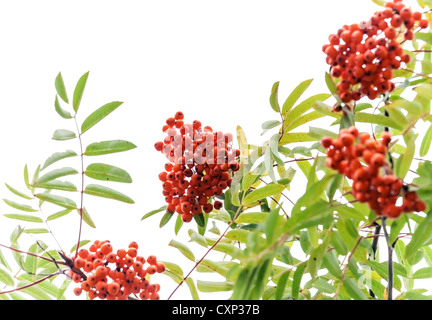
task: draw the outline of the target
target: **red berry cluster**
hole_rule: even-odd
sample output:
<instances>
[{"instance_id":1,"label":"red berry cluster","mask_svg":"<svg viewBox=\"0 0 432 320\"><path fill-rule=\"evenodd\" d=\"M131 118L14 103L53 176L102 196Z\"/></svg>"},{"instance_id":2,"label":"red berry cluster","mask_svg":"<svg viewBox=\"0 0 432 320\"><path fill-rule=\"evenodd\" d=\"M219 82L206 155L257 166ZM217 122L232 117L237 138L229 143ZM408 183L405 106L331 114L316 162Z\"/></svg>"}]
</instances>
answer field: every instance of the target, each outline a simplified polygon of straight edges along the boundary
<instances>
[{"instance_id":1,"label":"red berry cluster","mask_svg":"<svg viewBox=\"0 0 432 320\"><path fill-rule=\"evenodd\" d=\"M429 21L418 11L414 12L403 4L401 0L385 3L385 9L378 11L367 21L357 24L345 25L335 34L329 35L329 43L325 44L322 49L326 56L326 61L331 67L331 76L340 80L337 84L338 94L343 103L360 100L364 95L373 101L378 95L394 91L395 85L392 81L393 77L393 71L400 68L402 63L410 63L410 56L402 49L401 42L408 40L412 40L414 36L413 30L417 27L423 29L428 27Z\"/></svg>"},{"instance_id":2,"label":"red berry cluster","mask_svg":"<svg viewBox=\"0 0 432 320\"><path fill-rule=\"evenodd\" d=\"M398 218L403 212L407 213L415 211L425 211L425 203L418 198L416 192L412 191L407 191L402 180L396 177L392 172L387 163L386 156L388 150L388 146L391 141L391 135L387 132L382 133L382 138L379 142L373 138L367 133L360 133L356 127L353 126L348 129L342 129L339 133L338 138L324 137L321 142L323 146L327 149L326 165L330 168L337 171L353 181L352 186L352 194L360 203L368 203L369 206L377 215L392 218ZM403 198L400 204L397 203L401 195Z\"/></svg>"},{"instance_id":3,"label":"red berry cluster","mask_svg":"<svg viewBox=\"0 0 432 320\"><path fill-rule=\"evenodd\" d=\"M194 216L203 213L210 213L213 209L218 210L223 206L222 202L218 200L212 201L214 196L222 195L225 189L231 186L232 173L239 170L239 164L237 159L240 155L240 151L232 147L233 136L229 133L216 132L209 126L203 127L200 121L196 120L189 124L184 123L184 114L179 111L174 116L167 119L162 131L167 134L163 141L155 142L155 149L165 154L169 161L165 165L165 170L159 174L159 178L162 182L163 193L167 206L167 212L181 214L183 222L190 222Z\"/></svg>"},{"instance_id":4,"label":"red berry cluster","mask_svg":"<svg viewBox=\"0 0 432 320\"><path fill-rule=\"evenodd\" d=\"M158 262L156 257L152 255L146 258L138 255L138 245L135 241L130 243L127 250L121 248L115 252L110 242L97 240L87 249L83 248L79 249L77 257L73 258L73 267L71 273L72 280L81 285L73 290L78 297L83 291L87 292L89 299L126 300L131 295L143 300L160 300L159 292L161 286L157 283L151 284L148 278L150 274L161 273L165 271L165 266L162 262Z\"/></svg>"}]
</instances>

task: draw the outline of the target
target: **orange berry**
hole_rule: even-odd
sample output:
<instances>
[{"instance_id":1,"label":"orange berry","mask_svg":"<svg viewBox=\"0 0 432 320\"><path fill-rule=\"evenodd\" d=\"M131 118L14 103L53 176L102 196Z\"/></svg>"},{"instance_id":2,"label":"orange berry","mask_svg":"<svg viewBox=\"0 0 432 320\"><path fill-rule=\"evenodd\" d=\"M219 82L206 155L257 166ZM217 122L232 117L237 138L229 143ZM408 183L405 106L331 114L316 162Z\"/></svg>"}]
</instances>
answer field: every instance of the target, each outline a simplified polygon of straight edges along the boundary
<instances>
[{"instance_id":1,"label":"orange berry","mask_svg":"<svg viewBox=\"0 0 432 320\"><path fill-rule=\"evenodd\" d=\"M85 260L82 258L78 256L75 260L74 262L74 266L78 269L80 269L84 267L85 265Z\"/></svg>"},{"instance_id":2,"label":"orange berry","mask_svg":"<svg viewBox=\"0 0 432 320\"><path fill-rule=\"evenodd\" d=\"M107 283L106 283L102 281L98 281L96 285L96 289L98 292L107 293L107 289L108 287Z\"/></svg>"},{"instance_id":3,"label":"orange berry","mask_svg":"<svg viewBox=\"0 0 432 320\"><path fill-rule=\"evenodd\" d=\"M111 244L109 243L104 243L100 248L101 254L102 252L105 256L106 255L112 252L113 250L113 248Z\"/></svg>"},{"instance_id":4,"label":"orange berry","mask_svg":"<svg viewBox=\"0 0 432 320\"><path fill-rule=\"evenodd\" d=\"M157 267L154 265L149 265L151 266L147 267L146 272L151 275L156 273L157 271Z\"/></svg>"},{"instance_id":5,"label":"orange berry","mask_svg":"<svg viewBox=\"0 0 432 320\"><path fill-rule=\"evenodd\" d=\"M98 295L96 291L92 290L89 290L88 295L88 296L90 300L94 300Z\"/></svg>"},{"instance_id":6,"label":"orange berry","mask_svg":"<svg viewBox=\"0 0 432 320\"><path fill-rule=\"evenodd\" d=\"M131 247L127 250L127 254L131 257L133 258L136 257L138 252L136 248L132 247Z\"/></svg>"},{"instance_id":7,"label":"orange berry","mask_svg":"<svg viewBox=\"0 0 432 320\"><path fill-rule=\"evenodd\" d=\"M81 289L83 288L78 287L76 289L75 287L73 291L76 296L80 296L81 295L83 290Z\"/></svg>"},{"instance_id":8,"label":"orange berry","mask_svg":"<svg viewBox=\"0 0 432 320\"><path fill-rule=\"evenodd\" d=\"M78 254L81 258L86 259L89 254L89 251L87 249L83 248L81 248L80 250L79 248Z\"/></svg>"},{"instance_id":9,"label":"orange berry","mask_svg":"<svg viewBox=\"0 0 432 320\"><path fill-rule=\"evenodd\" d=\"M132 241L129 245L128 247L130 248L134 248L138 249L138 243L134 241Z\"/></svg>"},{"instance_id":10,"label":"orange berry","mask_svg":"<svg viewBox=\"0 0 432 320\"><path fill-rule=\"evenodd\" d=\"M148 300L150 297L150 293L149 295L148 291L141 291L139 295L140 299L144 300Z\"/></svg>"},{"instance_id":11,"label":"orange berry","mask_svg":"<svg viewBox=\"0 0 432 320\"><path fill-rule=\"evenodd\" d=\"M127 251L124 249L118 249L117 252L117 256L121 259L125 258L127 254Z\"/></svg>"},{"instance_id":12,"label":"orange berry","mask_svg":"<svg viewBox=\"0 0 432 320\"><path fill-rule=\"evenodd\" d=\"M120 286L117 282L113 282L109 284L108 284L107 288L107 292L111 295L115 296L119 291L120 290Z\"/></svg>"},{"instance_id":13,"label":"orange berry","mask_svg":"<svg viewBox=\"0 0 432 320\"><path fill-rule=\"evenodd\" d=\"M133 265L133 269L137 272L139 272L141 269L142 271L143 265L141 262L137 261L135 261Z\"/></svg>"},{"instance_id":14,"label":"orange berry","mask_svg":"<svg viewBox=\"0 0 432 320\"><path fill-rule=\"evenodd\" d=\"M158 293L156 291L155 293L151 293L150 296L150 300L160 300L160 297Z\"/></svg>"},{"instance_id":15,"label":"orange berry","mask_svg":"<svg viewBox=\"0 0 432 320\"><path fill-rule=\"evenodd\" d=\"M159 262L157 263L156 264L157 272L160 273L164 272L166 268L165 267L164 263L160 262Z\"/></svg>"},{"instance_id":16,"label":"orange berry","mask_svg":"<svg viewBox=\"0 0 432 320\"><path fill-rule=\"evenodd\" d=\"M95 270L95 275L98 279L102 279L106 277L107 276L109 272L108 268L103 265L99 265Z\"/></svg>"},{"instance_id":17,"label":"orange berry","mask_svg":"<svg viewBox=\"0 0 432 320\"><path fill-rule=\"evenodd\" d=\"M151 256L148 256L147 261L150 265L156 265L157 263L157 257L153 255L149 255Z\"/></svg>"},{"instance_id":18,"label":"orange berry","mask_svg":"<svg viewBox=\"0 0 432 320\"><path fill-rule=\"evenodd\" d=\"M382 167L385 163L385 157L384 155L380 153L377 153L373 155L370 160L371 164L372 164L377 167Z\"/></svg>"}]
</instances>

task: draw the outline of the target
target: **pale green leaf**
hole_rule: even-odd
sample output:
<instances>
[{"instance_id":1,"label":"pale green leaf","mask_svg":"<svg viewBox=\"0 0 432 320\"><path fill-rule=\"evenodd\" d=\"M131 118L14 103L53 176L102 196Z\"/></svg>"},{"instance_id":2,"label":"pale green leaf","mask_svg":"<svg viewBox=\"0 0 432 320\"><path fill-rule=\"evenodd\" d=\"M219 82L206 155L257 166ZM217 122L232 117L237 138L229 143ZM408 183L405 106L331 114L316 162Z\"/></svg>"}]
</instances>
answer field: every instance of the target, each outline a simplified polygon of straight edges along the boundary
<instances>
[{"instance_id":1,"label":"pale green leaf","mask_svg":"<svg viewBox=\"0 0 432 320\"><path fill-rule=\"evenodd\" d=\"M107 198L117 200L123 202L132 204L134 202L131 198L124 194L120 192L110 188L101 185L95 184L90 184L85 187L84 193L89 194L95 196Z\"/></svg>"},{"instance_id":2,"label":"pale green leaf","mask_svg":"<svg viewBox=\"0 0 432 320\"><path fill-rule=\"evenodd\" d=\"M93 163L88 166L85 171L85 175L89 177L97 180L108 181L120 182L125 183L131 183L132 180L129 174L124 170L115 166L110 165L101 163Z\"/></svg>"},{"instance_id":3,"label":"pale green leaf","mask_svg":"<svg viewBox=\"0 0 432 320\"><path fill-rule=\"evenodd\" d=\"M123 102L114 101L106 104L99 108L88 116L83 122L81 126L81 134L85 132L111 113L112 112L120 106Z\"/></svg>"},{"instance_id":4,"label":"pale green leaf","mask_svg":"<svg viewBox=\"0 0 432 320\"><path fill-rule=\"evenodd\" d=\"M81 76L76 85L74 90L73 97L73 109L76 113L78 111L82 98L83 94L86 84L88 78L89 72L86 72L85 74Z\"/></svg>"},{"instance_id":5,"label":"pale green leaf","mask_svg":"<svg viewBox=\"0 0 432 320\"><path fill-rule=\"evenodd\" d=\"M59 72L55 80L55 86L58 96L60 96L63 101L67 103L69 103L69 102L63 79L61 73L62 72Z\"/></svg>"},{"instance_id":6,"label":"pale green leaf","mask_svg":"<svg viewBox=\"0 0 432 320\"><path fill-rule=\"evenodd\" d=\"M128 141L122 140L112 140L108 141L104 141L90 144L86 148L84 155L89 156L93 156L102 155L120 152L127 151L136 148L136 145Z\"/></svg>"},{"instance_id":7,"label":"pale green leaf","mask_svg":"<svg viewBox=\"0 0 432 320\"><path fill-rule=\"evenodd\" d=\"M58 161L66 158L71 157L77 156L76 152L71 150L68 150L64 152L58 152L54 153L49 157L46 160L44 164L41 168L41 172L43 170L54 163Z\"/></svg>"},{"instance_id":8,"label":"pale green leaf","mask_svg":"<svg viewBox=\"0 0 432 320\"><path fill-rule=\"evenodd\" d=\"M64 129L57 129L54 133L52 137L53 140L57 140L60 141L64 140L68 140L76 138L76 134L72 131Z\"/></svg>"}]
</instances>

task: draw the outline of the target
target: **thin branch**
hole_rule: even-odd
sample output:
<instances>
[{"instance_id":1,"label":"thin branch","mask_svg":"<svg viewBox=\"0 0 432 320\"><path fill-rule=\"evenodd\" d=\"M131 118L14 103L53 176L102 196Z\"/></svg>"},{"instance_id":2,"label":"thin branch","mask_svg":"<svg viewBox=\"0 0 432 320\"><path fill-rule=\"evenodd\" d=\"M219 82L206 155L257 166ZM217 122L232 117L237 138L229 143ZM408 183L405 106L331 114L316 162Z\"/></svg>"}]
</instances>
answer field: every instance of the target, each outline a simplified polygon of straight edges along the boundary
<instances>
[{"instance_id":1,"label":"thin branch","mask_svg":"<svg viewBox=\"0 0 432 320\"><path fill-rule=\"evenodd\" d=\"M348 269L349 264L359 244L364 238L362 235L357 241L354 247L351 251L347 262L342 273L340 281L336 290L334 298L336 300L338 297L339 292L344 279Z\"/></svg>"},{"instance_id":2,"label":"thin branch","mask_svg":"<svg viewBox=\"0 0 432 320\"><path fill-rule=\"evenodd\" d=\"M25 251L20 250L12 247L1 244L0 245L0 246L11 250L14 251L25 254L33 256L44 260L52 262L53 260L50 259L40 255ZM68 265L64 262L60 261L56 261L57 264L66 265Z\"/></svg>"},{"instance_id":3,"label":"thin branch","mask_svg":"<svg viewBox=\"0 0 432 320\"><path fill-rule=\"evenodd\" d=\"M38 280L24 286L20 287L5 291L1 291L0 294L5 294L17 291L22 290L37 284L42 282L50 278L59 274L60 273L52 273L54 274L50 274Z\"/></svg>"},{"instance_id":4,"label":"thin branch","mask_svg":"<svg viewBox=\"0 0 432 320\"><path fill-rule=\"evenodd\" d=\"M81 176L82 174L81 181L81 185L80 202L80 206L79 210L80 216L79 230L78 239L76 247L75 257L79 256L78 255L79 245L81 237L82 230L83 214L83 205L84 185L84 173L83 152L83 147L82 143L81 134L76 118L76 114L75 113L74 119L78 135L78 138L80 146L81 167Z\"/></svg>"},{"instance_id":5,"label":"thin branch","mask_svg":"<svg viewBox=\"0 0 432 320\"><path fill-rule=\"evenodd\" d=\"M394 280L394 276L393 267L394 269L393 262L393 252L394 246L397 240L394 243L390 244L389 241L389 235L386 228L386 217L382 217L382 225L384 232L387 244L388 252L388 260L387 264L388 268L388 279L387 294L388 300L393 300L393 295L392 295Z\"/></svg>"},{"instance_id":6,"label":"thin branch","mask_svg":"<svg viewBox=\"0 0 432 320\"><path fill-rule=\"evenodd\" d=\"M214 243L195 264L189 272L177 286L169 296L167 300L170 300L173 295L178 289L187 279L198 266L210 252L224 237L225 235L230 229L232 225L233 224L240 213L243 207L240 205L237 210L233 218L219 238ZM244 199L245 195L245 193L244 192L242 200Z\"/></svg>"}]
</instances>

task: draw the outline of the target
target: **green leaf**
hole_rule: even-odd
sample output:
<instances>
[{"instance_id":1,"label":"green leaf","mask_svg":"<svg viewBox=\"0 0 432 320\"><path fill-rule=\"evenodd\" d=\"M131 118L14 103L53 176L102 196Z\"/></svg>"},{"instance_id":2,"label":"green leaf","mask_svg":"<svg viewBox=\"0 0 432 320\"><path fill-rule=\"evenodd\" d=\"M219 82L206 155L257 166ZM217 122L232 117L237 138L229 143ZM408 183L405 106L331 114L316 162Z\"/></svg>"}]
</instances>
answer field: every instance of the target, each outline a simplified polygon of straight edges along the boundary
<instances>
[{"instance_id":1,"label":"green leaf","mask_svg":"<svg viewBox=\"0 0 432 320\"><path fill-rule=\"evenodd\" d=\"M281 124L281 122L277 120L268 120L270 121L265 121L261 126L263 130L264 131L260 134L262 135L269 130L275 127L276 127Z\"/></svg>"},{"instance_id":2,"label":"green leaf","mask_svg":"<svg viewBox=\"0 0 432 320\"><path fill-rule=\"evenodd\" d=\"M326 253L331 238L328 233L327 233L324 238L322 243L315 248L310 252L310 255L306 265L307 267L306 271L307 270L310 274L313 280L316 278L319 269L320 269L324 256Z\"/></svg>"},{"instance_id":3,"label":"green leaf","mask_svg":"<svg viewBox=\"0 0 432 320\"><path fill-rule=\"evenodd\" d=\"M242 212L237 218L235 221L237 223L249 223L256 224L263 223L267 218L269 213L267 212Z\"/></svg>"},{"instance_id":4,"label":"green leaf","mask_svg":"<svg viewBox=\"0 0 432 320\"><path fill-rule=\"evenodd\" d=\"M225 236L225 238L230 240L237 241L243 243L247 243L249 237L251 233L250 231L242 229L235 229L228 231Z\"/></svg>"},{"instance_id":5,"label":"green leaf","mask_svg":"<svg viewBox=\"0 0 432 320\"><path fill-rule=\"evenodd\" d=\"M311 127L310 126L308 135L316 140L320 141L323 137L327 137L327 136L332 138L335 139L338 137L338 134L328 130L322 128L312 127Z\"/></svg>"},{"instance_id":6,"label":"green leaf","mask_svg":"<svg viewBox=\"0 0 432 320\"><path fill-rule=\"evenodd\" d=\"M195 261L195 257L192 251L185 245L173 239L170 242L168 245L173 247L177 249L188 259L192 261Z\"/></svg>"},{"instance_id":7,"label":"green leaf","mask_svg":"<svg viewBox=\"0 0 432 320\"><path fill-rule=\"evenodd\" d=\"M188 277L185 281L188 287L191 294L192 299L195 300L199 300L199 297L197 289L194 283L192 278Z\"/></svg>"},{"instance_id":8,"label":"green leaf","mask_svg":"<svg viewBox=\"0 0 432 320\"><path fill-rule=\"evenodd\" d=\"M123 102L114 101L106 104L99 108L88 116L83 122L81 126L81 134L82 134L92 127L112 112L120 106Z\"/></svg>"},{"instance_id":9,"label":"green leaf","mask_svg":"<svg viewBox=\"0 0 432 320\"><path fill-rule=\"evenodd\" d=\"M339 279L342 275L342 270L341 272L339 262L336 255L336 254L334 250L333 250L326 253L323 258L323 264L328 271L334 276Z\"/></svg>"},{"instance_id":10,"label":"green leaf","mask_svg":"<svg viewBox=\"0 0 432 320\"><path fill-rule=\"evenodd\" d=\"M96 227L88 212L86 208L84 207L82 211L82 218L85 223L86 221L86 224L93 228L97 228ZM80 211L77 207L77 211L81 216Z\"/></svg>"},{"instance_id":11,"label":"green leaf","mask_svg":"<svg viewBox=\"0 0 432 320\"><path fill-rule=\"evenodd\" d=\"M288 124L299 117L304 113L310 110L314 104L318 101L324 101L328 99L331 95L326 93L324 94L317 94L308 98L297 105L284 115L284 119L286 119L286 124L288 127Z\"/></svg>"},{"instance_id":12,"label":"green leaf","mask_svg":"<svg viewBox=\"0 0 432 320\"><path fill-rule=\"evenodd\" d=\"M162 217L159 225L160 229L161 228L167 224L171 219L174 215L174 213L166 212L165 213Z\"/></svg>"},{"instance_id":13,"label":"green leaf","mask_svg":"<svg viewBox=\"0 0 432 320\"><path fill-rule=\"evenodd\" d=\"M38 210L31 207L32 206L17 203L13 201L7 199L3 199L5 203L12 207L13 208L24 211L29 212L37 212Z\"/></svg>"},{"instance_id":14,"label":"green leaf","mask_svg":"<svg viewBox=\"0 0 432 320\"><path fill-rule=\"evenodd\" d=\"M312 137L307 133L305 132L287 132L286 134L285 132L279 142L279 146L283 146L291 143L306 142L314 141L318 140Z\"/></svg>"},{"instance_id":15,"label":"green leaf","mask_svg":"<svg viewBox=\"0 0 432 320\"><path fill-rule=\"evenodd\" d=\"M30 215L18 214L4 214L4 216L8 218L13 219L30 222L41 223L44 221L40 218L35 216Z\"/></svg>"},{"instance_id":16,"label":"green leaf","mask_svg":"<svg viewBox=\"0 0 432 320\"><path fill-rule=\"evenodd\" d=\"M21 192L7 184L6 182L5 184L7 189L8 187L9 191L18 196L25 199L29 200L33 199L33 198L29 196L22 192Z\"/></svg>"},{"instance_id":17,"label":"green leaf","mask_svg":"<svg viewBox=\"0 0 432 320\"><path fill-rule=\"evenodd\" d=\"M392 221L389 238L389 243L394 243L399 235L401 230L403 229L406 224L407 220L405 217L401 217L400 219L396 219Z\"/></svg>"},{"instance_id":18,"label":"green leaf","mask_svg":"<svg viewBox=\"0 0 432 320\"><path fill-rule=\"evenodd\" d=\"M53 214L51 214L51 215L47 217L47 221L48 221L52 220L57 219L68 214L73 210L71 209L65 209L63 210L62 210Z\"/></svg>"},{"instance_id":19,"label":"green leaf","mask_svg":"<svg viewBox=\"0 0 432 320\"><path fill-rule=\"evenodd\" d=\"M61 73L62 72L59 72L55 80L55 86L57 93L62 99L64 102L69 103L63 79Z\"/></svg>"},{"instance_id":20,"label":"green leaf","mask_svg":"<svg viewBox=\"0 0 432 320\"><path fill-rule=\"evenodd\" d=\"M141 219L142 220L143 220L151 216L153 216L153 215L166 210L167 206L165 205L163 206L158 209L153 210L144 215Z\"/></svg>"},{"instance_id":21,"label":"green leaf","mask_svg":"<svg viewBox=\"0 0 432 320\"><path fill-rule=\"evenodd\" d=\"M413 279L427 279L432 278L432 267L425 267L417 270L412 276Z\"/></svg>"},{"instance_id":22,"label":"green leaf","mask_svg":"<svg viewBox=\"0 0 432 320\"><path fill-rule=\"evenodd\" d=\"M355 281L351 278L346 276L343 281L343 285L346 290L351 297L355 299L353 300L367 300L367 298L361 290Z\"/></svg>"},{"instance_id":23,"label":"green leaf","mask_svg":"<svg viewBox=\"0 0 432 320\"><path fill-rule=\"evenodd\" d=\"M56 190L69 191L73 192L77 191L77 187L72 183L68 181L52 180L37 185L38 188L43 188L48 190L52 190L52 189Z\"/></svg>"},{"instance_id":24,"label":"green leaf","mask_svg":"<svg viewBox=\"0 0 432 320\"><path fill-rule=\"evenodd\" d=\"M63 141L64 140L68 140L76 138L76 134L72 131L64 129L57 129L54 133L52 137L53 140Z\"/></svg>"},{"instance_id":25,"label":"green leaf","mask_svg":"<svg viewBox=\"0 0 432 320\"><path fill-rule=\"evenodd\" d=\"M221 282L211 281L197 280L197 287L200 292L209 292L207 293L215 292L228 291L232 291L234 287L234 284L229 282Z\"/></svg>"},{"instance_id":26,"label":"green leaf","mask_svg":"<svg viewBox=\"0 0 432 320\"><path fill-rule=\"evenodd\" d=\"M29 176L28 172L28 168L27 163L24 168L24 181L27 188L30 189Z\"/></svg>"},{"instance_id":27,"label":"green leaf","mask_svg":"<svg viewBox=\"0 0 432 320\"><path fill-rule=\"evenodd\" d=\"M249 149L247 141L246 136L243 130L240 126L237 126L236 131L237 135L237 139L240 152L241 152L241 156L246 157L250 156L249 155Z\"/></svg>"},{"instance_id":28,"label":"green leaf","mask_svg":"<svg viewBox=\"0 0 432 320\"><path fill-rule=\"evenodd\" d=\"M417 227L412 236L411 241L407 244L405 252L405 258L406 260L413 256L413 255L431 239L432 235L432 213L430 210L425 218L419 223Z\"/></svg>"},{"instance_id":29,"label":"green leaf","mask_svg":"<svg viewBox=\"0 0 432 320\"><path fill-rule=\"evenodd\" d=\"M31 229L24 229L24 231L23 232L27 234L42 234L49 233L49 230L45 228L33 228Z\"/></svg>"},{"instance_id":30,"label":"green leaf","mask_svg":"<svg viewBox=\"0 0 432 320\"><path fill-rule=\"evenodd\" d=\"M57 205L66 208L72 209L76 209L77 208L76 203L72 200L68 198L62 196L45 193L39 193L34 196L44 201L46 201Z\"/></svg>"},{"instance_id":31,"label":"green leaf","mask_svg":"<svg viewBox=\"0 0 432 320\"><path fill-rule=\"evenodd\" d=\"M278 100L278 94L279 82L275 82L272 88L270 98L270 104L272 108L275 112L280 112L280 108Z\"/></svg>"},{"instance_id":32,"label":"green leaf","mask_svg":"<svg viewBox=\"0 0 432 320\"><path fill-rule=\"evenodd\" d=\"M275 300L281 300L285 291L286 286L289 278L290 272L286 272L282 274L277 283L277 285L275 295Z\"/></svg>"},{"instance_id":33,"label":"green leaf","mask_svg":"<svg viewBox=\"0 0 432 320\"><path fill-rule=\"evenodd\" d=\"M89 177L97 180L108 181L112 181L126 183L131 183L132 180L129 174L124 170L115 166L110 165L101 163L93 163L88 166L85 171L85 175Z\"/></svg>"},{"instance_id":34,"label":"green leaf","mask_svg":"<svg viewBox=\"0 0 432 320\"><path fill-rule=\"evenodd\" d=\"M19 291L27 294L31 296L37 300L52 300L51 296L47 293L45 289L44 289L40 286L36 286L32 285L34 286L29 286L24 289L22 289ZM29 281L22 281L17 284L17 286L26 286L32 283Z\"/></svg>"},{"instance_id":35,"label":"green leaf","mask_svg":"<svg viewBox=\"0 0 432 320\"><path fill-rule=\"evenodd\" d=\"M404 134L404 140L407 146L406 150L397 160L395 167L395 172L398 178L403 179L404 179L407 174L409 171L415 152L416 144L415 146L416 137L413 131L411 130L410 130Z\"/></svg>"},{"instance_id":36,"label":"green leaf","mask_svg":"<svg viewBox=\"0 0 432 320\"><path fill-rule=\"evenodd\" d=\"M279 194L284 190L285 190L285 186L278 184L269 184L267 185L262 187L254 190L245 197L242 204L246 206L256 203L258 201L274 195Z\"/></svg>"},{"instance_id":37,"label":"green leaf","mask_svg":"<svg viewBox=\"0 0 432 320\"><path fill-rule=\"evenodd\" d=\"M67 111L62 108L58 100L58 98L56 94L55 100L54 107L55 105L55 110L61 117L65 119L69 119L73 118L71 114Z\"/></svg>"},{"instance_id":38,"label":"green leaf","mask_svg":"<svg viewBox=\"0 0 432 320\"><path fill-rule=\"evenodd\" d=\"M306 263L301 263L296 269L293 276L292 289L292 296L293 300L298 300L299 295L300 291L301 280L303 276L305 269L307 265Z\"/></svg>"},{"instance_id":39,"label":"green leaf","mask_svg":"<svg viewBox=\"0 0 432 320\"><path fill-rule=\"evenodd\" d=\"M297 212L292 214L290 218L284 226L284 231L291 234L298 230L321 224L328 223L333 217L333 210L327 202L321 201L315 201L317 202L312 202L312 204L302 211Z\"/></svg>"},{"instance_id":40,"label":"green leaf","mask_svg":"<svg viewBox=\"0 0 432 320\"><path fill-rule=\"evenodd\" d=\"M294 105L300 97L310 85L313 80L314 79L307 79L309 80L302 81L290 94L284 103L282 107L282 113L285 117L285 115Z\"/></svg>"},{"instance_id":41,"label":"green leaf","mask_svg":"<svg viewBox=\"0 0 432 320\"><path fill-rule=\"evenodd\" d=\"M281 222L281 217L279 213L280 209L280 206L275 209L270 211L264 225L264 231L266 238L267 243L270 244L272 243L274 238L278 236L277 232L276 231Z\"/></svg>"},{"instance_id":42,"label":"green leaf","mask_svg":"<svg viewBox=\"0 0 432 320\"><path fill-rule=\"evenodd\" d=\"M88 78L89 72L87 72L83 75L82 75L78 81L74 90L73 99L73 108L75 112L77 112L79 108L82 98L83 94L86 84Z\"/></svg>"},{"instance_id":43,"label":"green leaf","mask_svg":"<svg viewBox=\"0 0 432 320\"><path fill-rule=\"evenodd\" d=\"M292 210L293 215L294 214L300 211L301 207L306 206L312 203L316 202L317 199L320 199L326 189L328 185L332 180L335 174L326 174L325 176L321 178L318 182L309 187L306 191L298 200L294 206Z\"/></svg>"},{"instance_id":44,"label":"green leaf","mask_svg":"<svg viewBox=\"0 0 432 320\"><path fill-rule=\"evenodd\" d=\"M325 74L325 80L327 87L332 94L337 94L337 90L336 85L333 78L331 76L327 71Z\"/></svg>"},{"instance_id":45,"label":"green leaf","mask_svg":"<svg viewBox=\"0 0 432 320\"><path fill-rule=\"evenodd\" d=\"M134 202L131 198L126 195L115 190L101 185L95 184L90 184L85 187L84 193L87 194L95 196L107 198L112 199L123 202L133 204Z\"/></svg>"},{"instance_id":46,"label":"green leaf","mask_svg":"<svg viewBox=\"0 0 432 320\"><path fill-rule=\"evenodd\" d=\"M366 217L361 212L354 208L347 205L338 205L333 208L339 213L339 215L342 217L353 219L360 221L366 221Z\"/></svg>"},{"instance_id":47,"label":"green leaf","mask_svg":"<svg viewBox=\"0 0 432 320\"><path fill-rule=\"evenodd\" d=\"M71 157L77 156L76 152L71 150L68 150L64 152L58 152L54 153L49 157L46 160L44 164L41 169L41 171L43 170L54 163L58 161L66 158Z\"/></svg>"},{"instance_id":48,"label":"green leaf","mask_svg":"<svg viewBox=\"0 0 432 320\"><path fill-rule=\"evenodd\" d=\"M408 290L403 294L406 299L411 300L432 300L432 295L423 295L422 293L415 290Z\"/></svg>"},{"instance_id":49,"label":"green leaf","mask_svg":"<svg viewBox=\"0 0 432 320\"><path fill-rule=\"evenodd\" d=\"M296 128L309 122L320 118L324 117L324 115L316 111L314 111L301 115L289 122L285 128L285 132L289 132Z\"/></svg>"},{"instance_id":50,"label":"green leaf","mask_svg":"<svg viewBox=\"0 0 432 320\"><path fill-rule=\"evenodd\" d=\"M63 79L61 73L62 72L59 72L55 80L55 86L57 93L62 99L64 102L69 103L68 97L66 91Z\"/></svg>"},{"instance_id":51,"label":"green leaf","mask_svg":"<svg viewBox=\"0 0 432 320\"><path fill-rule=\"evenodd\" d=\"M136 145L128 141L122 140L113 140L109 141L104 141L90 144L86 148L84 155L89 156L93 156L102 155L120 152L127 151L136 148Z\"/></svg>"},{"instance_id":52,"label":"green leaf","mask_svg":"<svg viewBox=\"0 0 432 320\"><path fill-rule=\"evenodd\" d=\"M432 140L432 124L431 124L425 134L422 140L419 152L420 156L423 157L427 154L430 148Z\"/></svg>"},{"instance_id":53,"label":"green leaf","mask_svg":"<svg viewBox=\"0 0 432 320\"><path fill-rule=\"evenodd\" d=\"M392 128L399 130L403 130L403 126L398 122L397 122L393 119L384 115L379 114L375 114L365 113L360 112L355 114L355 121L357 122L370 123Z\"/></svg>"},{"instance_id":54,"label":"green leaf","mask_svg":"<svg viewBox=\"0 0 432 320\"><path fill-rule=\"evenodd\" d=\"M429 32L427 33L416 32L415 34L415 38L421 40L422 40L429 44L432 44L432 33Z\"/></svg>"},{"instance_id":55,"label":"green leaf","mask_svg":"<svg viewBox=\"0 0 432 320\"><path fill-rule=\"evenodd\" d=\"M62 167L64 168L55 169L51 171L46 173L35 181L34 184L35 187L39 187L42 184L47 182L64 176L77 174L79 172L75 169L70 167Z\"/></svg>"},{"instance_id":56,"label":"green leaf","mask_svg":"<svg viewBox=\"0 0 432 320\"><path fill-rule=\"evenodd\" d=\"M14 280L12 276L11 276L7 270L5 270L1 265L0 268L0 281L8 286L13 287L14 285Z\"/></svg>"}]
</instances>

